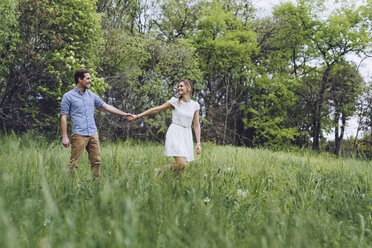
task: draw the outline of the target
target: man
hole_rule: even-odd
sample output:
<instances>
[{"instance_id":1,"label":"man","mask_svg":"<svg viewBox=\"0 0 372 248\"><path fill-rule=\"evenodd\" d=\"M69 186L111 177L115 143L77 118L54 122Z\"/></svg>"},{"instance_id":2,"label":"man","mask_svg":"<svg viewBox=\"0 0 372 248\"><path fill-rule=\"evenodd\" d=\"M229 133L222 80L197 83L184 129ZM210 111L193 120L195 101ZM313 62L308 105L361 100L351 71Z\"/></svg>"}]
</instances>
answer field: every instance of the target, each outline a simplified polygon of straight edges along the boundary
<instances>
[{"instance_id":1,"label":"man","mask_svg":"<svg viewBox=\"0 0 372 248\"><path fill-rule=\"evenodd\" d=\"M61 117L62 143L65 148L69 147L70 143L67 133L67 117L70 116L72 121L71 150L71 155L68 166L69 175L73 176L75 171L78 167L78 162L85 148L89 155L91 166L91 170L94 178L99 180L100 174L100 148L98 135L94 117L94 107L103 109L111 113L126 117L126 118L131 115L119 110L112 106L107 104L95 94L88 90L90 86L91 80L89 72L87 69L81 69L76 71L75 76L75 80L76 86L68 92L64 94L61 104Z\"/></svg>"}]
</instances>

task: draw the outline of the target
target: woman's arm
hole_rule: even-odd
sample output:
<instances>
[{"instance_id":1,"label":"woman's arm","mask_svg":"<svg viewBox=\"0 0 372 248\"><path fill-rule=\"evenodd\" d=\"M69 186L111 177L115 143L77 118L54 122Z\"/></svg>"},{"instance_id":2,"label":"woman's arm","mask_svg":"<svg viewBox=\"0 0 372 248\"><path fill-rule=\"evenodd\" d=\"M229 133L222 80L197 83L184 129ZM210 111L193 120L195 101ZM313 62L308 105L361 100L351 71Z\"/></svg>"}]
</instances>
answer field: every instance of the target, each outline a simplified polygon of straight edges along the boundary
<instances>
[{"instance_id":1,"label":"woman's arm","mask_svg":"<svg viewBox=\"0 0 372 248\"><path fill-rule=\"evenodd\" d=\"M198 110L194 112L193 122L194 130L196 138L197 143L196 148L196 153L198 156L201 152L201 147L200 138L201 130L199 120L199 110Z\"/></svg>"},{"instance_id":2,"label":"woman's arm","mask_svg":"<svg viewBox=\"0 0 372 248\"><path fill-rule=\"evenodd\" d=\"M143 118L145 116L155 114L164 110L169 109L173 106L168 102L167 102L163 104L163 105L149 109L137 115L134 115L134 119L132 120L140 119L138 118Z\"/></svg>"}]
</instances>

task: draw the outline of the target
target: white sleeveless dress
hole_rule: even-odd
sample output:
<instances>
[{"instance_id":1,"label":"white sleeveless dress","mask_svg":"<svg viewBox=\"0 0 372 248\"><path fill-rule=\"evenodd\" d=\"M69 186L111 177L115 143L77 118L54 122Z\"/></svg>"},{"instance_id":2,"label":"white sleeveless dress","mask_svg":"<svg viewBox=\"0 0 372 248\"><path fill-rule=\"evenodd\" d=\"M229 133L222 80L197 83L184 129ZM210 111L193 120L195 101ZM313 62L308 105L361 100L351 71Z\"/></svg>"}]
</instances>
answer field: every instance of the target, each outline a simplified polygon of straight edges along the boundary
<instances>
[{"instance_id":1,"label":"white sleeveless dress","mask_svg":"<svg viewBox=\"0 0 372 248\"><path fill-rule=\"evenodd\" d=\"M170 125L166 134L165 147L165 156L181 157L185 157L187 161L194 161L193 140L191 126L193 119L195 111L200 110L200 106L197 102L190 100L188 103L181 100L178 104L178 98L173 97L168 101L174 108L172 111L172 124Z\"/></svg>"}]
</instances>

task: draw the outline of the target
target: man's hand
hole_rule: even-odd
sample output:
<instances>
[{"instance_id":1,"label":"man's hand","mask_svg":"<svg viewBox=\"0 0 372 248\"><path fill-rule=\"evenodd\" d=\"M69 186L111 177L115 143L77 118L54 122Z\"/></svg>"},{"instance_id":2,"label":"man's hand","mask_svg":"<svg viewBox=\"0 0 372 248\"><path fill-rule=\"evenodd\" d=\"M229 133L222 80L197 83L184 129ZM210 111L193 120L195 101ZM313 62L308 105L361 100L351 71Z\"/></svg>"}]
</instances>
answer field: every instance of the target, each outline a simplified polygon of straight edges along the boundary
<instances>
[{"instance_id":1,"label":"man's hand","mask_svg":"<svg viewBox=\"0 0 372 248\"><path fill-rule=\"evenodd\" d=\"M70 143L70 141L68 137L69 136L63 136L62 139L62 143L65 148L69 147Z\"/></svg>"},{"instance_id":2,"label":"man's hand","mask_svg":"<svg viewBox=\"0 0 372 248\"><path fill-rule=\"evenodd\" d=\"M131 114L131 115L127 117L128 121L132 122L136 120L137 119L137 115Z\"/></svg>"},{"instance_id":3,"label":"man's hand","mask_svg":"<svg viewBox=\"0 0 372 248\"><path fill-rule=\"evenodd\" d=\"M123 115L129 122L132 116L132 114L128 113L126 113Z\"/></svg>"}]
</instances>

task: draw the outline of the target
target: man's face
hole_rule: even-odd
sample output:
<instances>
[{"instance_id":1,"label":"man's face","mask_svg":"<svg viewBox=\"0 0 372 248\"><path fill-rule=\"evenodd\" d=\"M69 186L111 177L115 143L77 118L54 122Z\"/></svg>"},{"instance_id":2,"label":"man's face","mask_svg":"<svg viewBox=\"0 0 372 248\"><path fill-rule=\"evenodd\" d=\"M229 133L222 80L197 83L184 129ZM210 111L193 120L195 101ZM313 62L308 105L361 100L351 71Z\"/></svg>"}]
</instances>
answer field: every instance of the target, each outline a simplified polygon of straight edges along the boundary
<instances>
[{"instance_id":1,"label":"man's face","mask_svg":"<svg viewBox=\"0 0 372 248\"><path fill-rule=\"evenodd\" d=\"M79 78L78 80L80 85L81 85L82 88L87 89L90 87L91 80L90 75L89 73L84 73L84 79Z\"/></svg>"}]
</instances>

